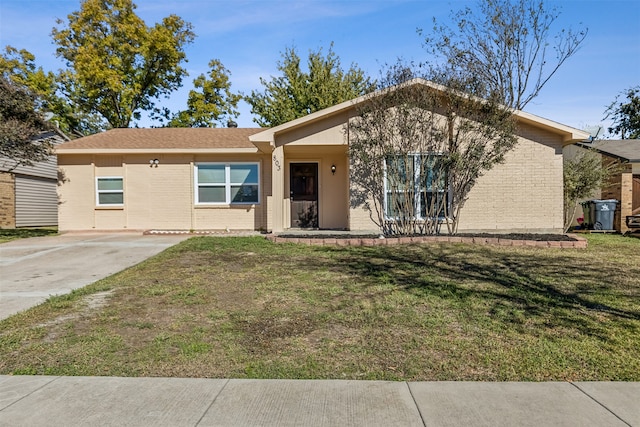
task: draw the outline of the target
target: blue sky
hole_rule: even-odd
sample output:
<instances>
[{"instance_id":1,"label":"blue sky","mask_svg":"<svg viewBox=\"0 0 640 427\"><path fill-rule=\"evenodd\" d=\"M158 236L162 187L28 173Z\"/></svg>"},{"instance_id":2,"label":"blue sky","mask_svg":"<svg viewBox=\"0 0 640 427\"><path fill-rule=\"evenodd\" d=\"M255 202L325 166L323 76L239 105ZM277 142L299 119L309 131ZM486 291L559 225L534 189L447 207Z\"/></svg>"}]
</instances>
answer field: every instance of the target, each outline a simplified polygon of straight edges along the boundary
<instances>
[{"instance_id":1,"label":"blue sky","mask_svg":"<svg viewBox=\"0 0 640 427\"><path fill-rule=\"evenodd\" d=\"M175 110L185 107L187 94L193 78L206 71L209 59L218 58L231 73L232 90L246 92L263 89L258 80L277 74L276 65L286 47L295 46L303 59L310 51L322 47L326 50L332 41L344 69L353 62L375 78L383 64L400 58L407 60L424 61L429 59L416 32L417 28L430 29L433 16L445 23L451 9L458 9L474 3L460 0L441 1L437 0L350 0L332 1L310 0L174 0L137 0L137 13L149 26L173 13L192 23L198 38L186 50L189 61L186 65L190 75L184 82L184 87L163 104ZM550 6L558 6L561 12L557 25L562 28L586 26L590 31L582 47L575 56L568 60L537 97L524 110L577 128L608 123L602 121L605 108L623 89L640 84L640 0L566 0L546 2ZM35 53L37 63L47 70L56 70L64 65L54 56L55 48L49 35L57 18L65 19L68 14L79 9L80 0L0 0L0 46L9 45ZM254 127L249 106L242 102L238 122L241 127ZM139 125L148 126L151 122L143 119Z\"/></svg>"}]
</instances>

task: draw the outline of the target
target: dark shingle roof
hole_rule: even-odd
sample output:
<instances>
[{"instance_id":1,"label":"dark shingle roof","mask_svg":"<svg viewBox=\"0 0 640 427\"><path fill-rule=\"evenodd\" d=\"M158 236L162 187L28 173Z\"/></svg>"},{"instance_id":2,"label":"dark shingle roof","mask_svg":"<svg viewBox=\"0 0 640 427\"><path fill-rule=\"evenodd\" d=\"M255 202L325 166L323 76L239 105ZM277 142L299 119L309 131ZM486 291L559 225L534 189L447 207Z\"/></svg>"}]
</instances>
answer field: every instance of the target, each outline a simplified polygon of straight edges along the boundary
<instances>
[{"instance_id":1,"label":"dark shingle roof","mask_svg":"<svg viewBox=\"0 0 640 427\"><path fill-rule=\"evenodd\" d=\"M627 160L634 163L636 162L640 162L640 139L628 139L626 140L597 140L590 143L581 143L577 145L587 148L592 148L600 152L623 160Z\"/></svg>"},{"instance_id":2,"label":"dark shingle roof","mask_svg":"<svg viewBox=\"0 0 640 427\"><path fill-rule=\"evenodd\" d=\"M62 152L69 150L92 150L99 149L104 150L137 149L217 149L256 148L249 140L249 136L264 130L260 128L147 128L143 129L137 128L118 128L70 141L58 146L56 152Z\"/></svg>"}]
</instances>

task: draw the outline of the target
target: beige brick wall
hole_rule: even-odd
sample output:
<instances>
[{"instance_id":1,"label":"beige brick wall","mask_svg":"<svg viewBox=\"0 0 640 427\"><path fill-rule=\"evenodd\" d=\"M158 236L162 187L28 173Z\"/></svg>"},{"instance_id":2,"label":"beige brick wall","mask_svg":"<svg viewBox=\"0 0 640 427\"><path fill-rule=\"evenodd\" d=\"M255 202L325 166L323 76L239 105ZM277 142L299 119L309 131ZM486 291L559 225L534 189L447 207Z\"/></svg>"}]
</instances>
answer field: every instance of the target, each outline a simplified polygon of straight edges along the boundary
<instances>
[{"instance_id":1,"label":"beige brick wall","mask_svg":"<svg viewBox=\"0 0 640 427\"><path fill-rule=\"evenodd\" d=\"M472 231L511 232L562 232L563 224L563 187L562 164L562 143L556 135L533 132L529 129L524 129L515 148L505 156L505 162L496 166L481 177L472 189L460 215L459 232Z\"/></svg>"},{"instance_id":2,"label":"beige brick wall","mask_svg":"<svg viewBox=\"0 0 640 427\"><path fill-rule=\"evenodd\" d=\"M271 154L215 155L167 154L160 155L148 154L115 156L81 155L59 155L59 167L68 180L59 188L60 198L59 221L61 230L126 229L236 230L276 228L270 215L275 206L285 213L288 194L287 176L283 171L278 181L286 183L278 189L279 199L273 200ZM479 179L461 213L459 231L522 232L561 232L563 227L562 142L557 135L530 127L522 126L517 147L507 155L505 163L497 166ZM286 169L291 161L317 161L320 167L321 217L323 227L373 231L377 230L368 212L361 208L349 208L347 192L348 181L347 166L342 127L347 117L339 117L315 126L315 132L299 131L294 137L304 139L309 145L287 144L281 167ZM194 162L258 161L261 165L261 202L254 206L194 206ZM95 207L95 176L123 176L125 206L114 208ZM148 166L150 158L159 158L158 168ZM335 176L330 173L330 165L335 163L338 168Z\"/></svg>"},{"instance_id":3,"label":"beige brick wall","mask_svg":"<svg viewBox=\"0 0 640 427\"><path fill-rule=\"evenodd\" d=\"M506 155L504 163L497 165L480 178L472 189L460 215L458 232L488 232L499 233L516 232L539 233L559 233L563 231L563 187L562 164L562 142L557 135L527 126L521 126L518 145ZM362 208L352 209L350 211L350 226L352 230L371 230L376 228L368 213Z\"/></svg>"},{"instance_id":4,"label":"beige brick wall","mask_svg":"<svg viewBox=\"0 0 640 427\"><path fill-rule=\"evenodd\" d=\"M13 174L2 172L0 175L0 228L15 228L15 179Z\"/></svg>"},{"instance_id":5,"label":"beige brick wall","mask_svg":"<svg viewBox=\"0 0 640 427\"><path fill-rule=\"evenodd\" d=\"M58 187L59 208L58 212L59 230L63 231L70 230L88 230L95 229L95 182L93 156L87 155L58 156L58 167L65 180Z\"/></svg>"},{"instance_id":6,"label":"beige brick wall","mask_svg":"<svg viewBox=\"0 0 640 427\"><path fill-rule=\"evenodd\" d=\"M370 212L366 211L363 207L351 207L349 212L350 216L350 230L356 231L371 232L380 232L379 227L377 227L371 218ZM374 218L377 218L375 211L373 212ZM371 206L373 209L373 205L371 202Z\"/></svg>"},{"instance_id":7,"label":"beige brick wall","mask_svg":"<svg viewBox=\"0 0 640 427\"><path fill-rule=\"evenodd\" d=\"M193 156L186 154L167 155L126 156L124 160L125 190L125 207L123 212L125 216L125 226L130 229L166 229L187 230L192 229L192 216L193 202L192 190L193 171L192 166ZM157 157L160 163L157 167L150 167L149 160Z\"/></svg>"},{"instance_id":8,"label":"beige brick wall","mask_svg":"<svg viewBox=\"0 0 640 427\"><path fill-rule=\"evenodd\" d=\"M120 229L139 230L155 229L184 230L249 230L266 228L266 199L271 193L271 163L268 155L206 155L177 154L149 155L137 155L108 156L94 155L59 155L59 167L66 177L66 181L59 188L60 203L59 212L60 230L116 230ZM227 207L194 206L194 162L242 161L261 162L261 203L255 206ZM124 207L96 207L95 178L101 176L123 176ZM149 158L159 158L159 167L150 167Z\"/></svg>"}]
</instances>

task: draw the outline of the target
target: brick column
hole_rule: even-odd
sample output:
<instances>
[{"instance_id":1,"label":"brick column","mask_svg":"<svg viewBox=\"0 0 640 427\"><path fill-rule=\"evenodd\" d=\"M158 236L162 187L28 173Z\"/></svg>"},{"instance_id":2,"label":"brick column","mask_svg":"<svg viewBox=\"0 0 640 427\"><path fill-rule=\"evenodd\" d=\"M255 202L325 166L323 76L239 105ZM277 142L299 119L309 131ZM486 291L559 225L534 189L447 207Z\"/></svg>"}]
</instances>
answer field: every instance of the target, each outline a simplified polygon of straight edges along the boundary
<instances>
[{"instance_id":1,"label":"brick column","mask_svg":"<svg viewBox=\"0 0 640 427\"><path fill-rule=\"evenodd\" d=\"M625 172L621 174L621 190L620 199L617 210L619 209L620 215L620 227L619 231L624 233L630 230L626 226L626 216L632 215L633 201L633 176L630 166Z\"/></svg>"},{"instance_id":2,"label":"brick column","mask_svg":"<svg viewBox=\"0 0 640 427\"><path fill-rule=\"evenodd\" d=\"M0 228L15 228L15 176L10 173L0 173Z\"/></svg>"},{"instance_id":3,"label":"brick column","mask_svg":"<svg viewBox=\"0 0 640 427\"><path fill-rule=\"evenodd\" d=\"M622 170L611 177L608 186L602 189L601 199L614 199L618 201L616 208L614 223L614 228L619 232L623 233L627 231L626 222L626 216L632 215L633 179L632 168L630 164L624 164Z\"/></svg>"}]
</instances>

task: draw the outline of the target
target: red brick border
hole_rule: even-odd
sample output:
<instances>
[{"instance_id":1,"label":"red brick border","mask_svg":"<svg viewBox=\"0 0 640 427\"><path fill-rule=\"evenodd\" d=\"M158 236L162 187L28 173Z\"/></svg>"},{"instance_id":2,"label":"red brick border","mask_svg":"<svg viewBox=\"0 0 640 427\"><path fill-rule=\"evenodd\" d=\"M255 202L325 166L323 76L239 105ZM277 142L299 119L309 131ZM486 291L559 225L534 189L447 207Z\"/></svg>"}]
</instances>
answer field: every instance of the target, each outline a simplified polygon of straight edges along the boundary
<instances>
[{"instance_id":1,"label":"red brick border","mask_svg":"<svg viewBox=\"0 0 640 427\"><path fill-rule=\"evenodd\" d=\"M498 237L489 238L485 237L436 236L421 236L389 238L337 238L333 237L329 238L310 238L282 237L272 234L265 237L275 243L296 243L308 245L325 246L376 246L385 245L412 244L453 243L459 243L479 245L512 246L523 246L545 248L568 248L583 249L587 247L587 240L583 237L572 234L567 235L574 239L573 241L543 241L502 239Z\"/></svg>"}]
</instances>

